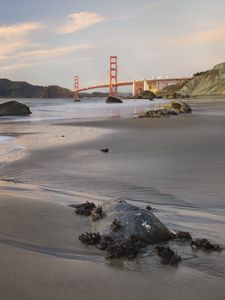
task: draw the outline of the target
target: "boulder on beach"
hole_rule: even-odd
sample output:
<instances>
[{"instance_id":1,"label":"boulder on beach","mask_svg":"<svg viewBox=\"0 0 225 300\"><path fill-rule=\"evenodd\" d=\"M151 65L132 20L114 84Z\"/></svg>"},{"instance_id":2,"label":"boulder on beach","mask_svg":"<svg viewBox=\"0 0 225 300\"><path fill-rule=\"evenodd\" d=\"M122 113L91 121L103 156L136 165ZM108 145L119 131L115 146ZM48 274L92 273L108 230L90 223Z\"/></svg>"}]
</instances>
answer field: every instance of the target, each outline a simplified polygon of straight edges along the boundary
<instances>
[{"instance_id":1,"label":"boulder on beach","mask_svg":"<svg viewBox=\"0 0 225 300\"><path fill-rule=\"evenodd\" d=\"M177 114L182 113L191 113L192 111L190 106L186 103L180 100L173 100L169 103L164 105L163 108L168 110L176 112Z\"/></svg>"},{"instance_id":2,"label":"boulder on beach","mask_svg":"<svg viewBox=\"0 0 225 300\"><path fill-rule=\"evenodd\" d=\"M178 114L174 111L169 110L165 109L160 109L158 110L154 110L148 111L143 114L139 115L138 118L166 118L172 115L176 115Z\"/></svg>"},{"instance_id":3,"label":"boulder on beach","mask_svg":"<svg viewBox=\"0 0 225 300\"><path fill-rule=\"evenodd\" d=\"M162 105L161 109L155 110L151 110L146 112L139 115L138 118L162 118L169 117L172 115L177 115L181 113L191 113L192 111L190 106L186 103L182 101L178 100L172 100L172 101L163 105Z\"/></svg>"},{"instance_id":4,"label":"boulder on beach","mask_svg":"<svg viewBox=\"0 0 225 300\"><path fill-rule=\"evenodd\" d=\"M111 201L103 206L105 217L93 223L93 231L109 236L117 241L122 241L134 235L145 241L146 243L150 244L154 244L162 241L171 240L174 236L171 232L151 211L144 209L139 208L131 204L124 200L118 199L117 200ZM115 230L112 226L113 222L115 223L115 220L119 221L119 230Z\"/></svg>"},{"instance_id":5,"label":"boulder on beach","mask_svg":"<svg viewBox=\"0 0 225 300\"><path fill-rule=\"evenodd\" d=\"M20 103L16 101L11 101L0 104L0 116L28 116L32 113L27 105Z\"/></svg>"},{"instance_id":6,"label":"boulder on beach","mask_svg":"<svg viewBox=\"0 0 225 300\"><path fill-rule=\"evenodd\" d=\"M116 97L110 96L106 99L106 103L122 103L124 102L120 99Z\"/></svg>"}]
</instances>

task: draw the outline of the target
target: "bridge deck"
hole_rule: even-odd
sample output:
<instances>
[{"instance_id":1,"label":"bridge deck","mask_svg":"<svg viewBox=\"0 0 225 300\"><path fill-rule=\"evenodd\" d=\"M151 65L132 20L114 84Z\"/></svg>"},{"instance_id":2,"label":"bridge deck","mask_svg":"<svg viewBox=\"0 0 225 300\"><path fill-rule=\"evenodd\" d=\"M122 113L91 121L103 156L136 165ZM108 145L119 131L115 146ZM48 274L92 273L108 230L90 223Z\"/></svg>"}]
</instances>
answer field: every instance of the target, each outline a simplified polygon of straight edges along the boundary
<instances>
[{"instance_id":1,"label":"bridge deck","mask_svg":"<svg viewBox=\"0 0 225 300\"><path fill-rule=\"evenodd\" d=\"M186 77L184 78L171 78L157 79L153 79L147 80L149 84L169 84L182 82L188 79L190 79ZM103 83L105 84L101 84L85 87L81 88L76 92L80 92L95 89L104 88L108 88L110 84L111 83ZM126 86L133 85L133 82L135 81L127 81L125 82L118 82L117 84L118 88L120 86ZM137 80L136 83L140 83L144 81L145 80Z\"/></svg>"}]
</instances>

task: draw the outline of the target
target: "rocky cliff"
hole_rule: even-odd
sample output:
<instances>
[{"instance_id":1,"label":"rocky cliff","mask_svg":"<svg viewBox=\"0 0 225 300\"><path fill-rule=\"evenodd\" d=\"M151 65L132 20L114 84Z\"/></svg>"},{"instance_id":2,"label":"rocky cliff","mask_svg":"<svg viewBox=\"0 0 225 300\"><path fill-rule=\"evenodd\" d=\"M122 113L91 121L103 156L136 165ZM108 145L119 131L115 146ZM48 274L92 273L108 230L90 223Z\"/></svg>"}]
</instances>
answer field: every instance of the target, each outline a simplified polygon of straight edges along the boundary
<instances>
[{"instance_id":1,"label":"rocky cliff","mask_svg":"<svg viewBox=\"0 0 225 300\"><path fill-rule=\"evenodd\" d=\"M225 62L217 65L212 69L207 71L194 74L192 78L181 84L169 86L163 90L163 95L172 95L176 93L179 95L200 96L224 95L225 95Z\"/></svg>"},{"instance_id":2,"label":"rocky cliff","mask_svg":"<svg viewBox=\"0 0 225 300\"><path fill-rule=\"evenodd\" d=\"M7 79L0 79L0 97L3 98L71 98L73 97L73 93L71 90L67 89L57 86L50 86L46 87L42 86L38 86L32 85L26 82L12 81L11 81Z\"/></svg>"}]
</instances>

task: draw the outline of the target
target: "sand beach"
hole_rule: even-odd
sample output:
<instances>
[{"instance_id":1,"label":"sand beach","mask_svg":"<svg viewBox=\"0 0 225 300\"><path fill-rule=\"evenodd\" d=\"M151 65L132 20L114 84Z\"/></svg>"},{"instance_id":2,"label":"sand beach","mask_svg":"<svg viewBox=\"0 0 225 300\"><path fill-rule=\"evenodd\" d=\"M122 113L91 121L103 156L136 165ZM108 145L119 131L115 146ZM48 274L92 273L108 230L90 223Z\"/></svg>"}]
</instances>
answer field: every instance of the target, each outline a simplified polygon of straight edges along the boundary
<instances>
[{"instance_id":1,"label":"sand beach","mask_svg":"<svg viewBox=\"0 0 225 300\"><path fill-rule=\"evenodd\" d=\"M225 273L225 252L209 253L202 251L194 251L187 245L172 243L171 247L184 258L178 266L170 266L162 265L150 246L145 256L131 261L125 260L105 260L105 253L91 246L85 246L77 239L80 233L91 230L89 219L76 215L68 205L87 201L102 203L121 196L141 208L151 203L157 217L172 229L189 231L193 237L206 237L211 241L225 246L225 187L224 183L225 167L224 147L225 103L224 98L212 101L190 101L194 114L162 119L108 118L104 120L82 121L60 121L53 124L40 123L9 123L0 124L0 135L14 137L4 147L17 145L7 158L6 152L1 158L0 179L0 299L7 300L30 299L34 300L107 299L111 300L122 299L132 300L141 299L207 299L224 299ZM104 147L109 147L109 153L103 153L98 150Z\"/></svg>"}]
</instances>

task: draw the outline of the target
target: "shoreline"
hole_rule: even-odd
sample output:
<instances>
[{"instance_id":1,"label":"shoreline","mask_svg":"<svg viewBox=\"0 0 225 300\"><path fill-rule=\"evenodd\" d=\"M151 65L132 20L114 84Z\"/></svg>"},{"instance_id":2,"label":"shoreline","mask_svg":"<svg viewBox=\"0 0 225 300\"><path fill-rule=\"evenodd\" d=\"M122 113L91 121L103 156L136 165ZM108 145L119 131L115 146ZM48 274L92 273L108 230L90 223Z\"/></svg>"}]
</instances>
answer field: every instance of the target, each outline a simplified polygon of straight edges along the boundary
<instances>
[{"instance_id":1,"label":"shoreline","mask_svg":"<svg viewBox=\"0 0 225 300\"><path fill-rule=\"evenodd\" d=\"M4 156L0 158L0 163L3 164L8 163L25 158L30 153L35 150L48 148L49 147L56 147L62 145L66 145L80 143L85 142L89 140L94 139L103 135L112 132L109 130L92 128L79 126L80 127L70 126L64 126L63 127L64 123L56 124L16 124L11 123L7 124L1 124L0 132L0 136L4 136L9 138L9 142L2 144L2 149L5 150Z\"/></svg>"}]
</instances>

